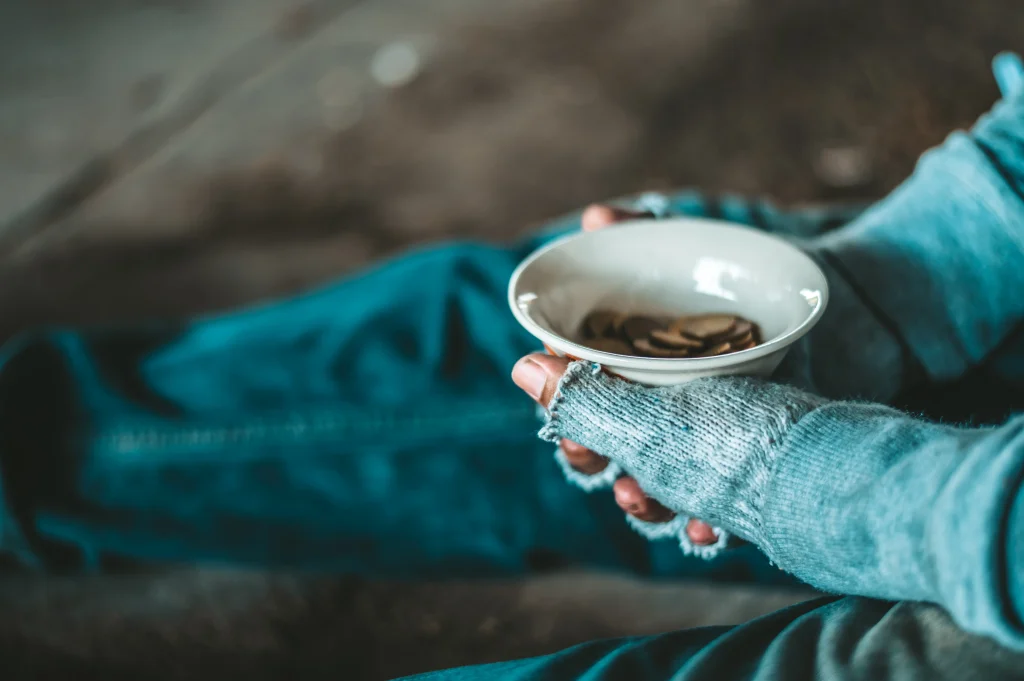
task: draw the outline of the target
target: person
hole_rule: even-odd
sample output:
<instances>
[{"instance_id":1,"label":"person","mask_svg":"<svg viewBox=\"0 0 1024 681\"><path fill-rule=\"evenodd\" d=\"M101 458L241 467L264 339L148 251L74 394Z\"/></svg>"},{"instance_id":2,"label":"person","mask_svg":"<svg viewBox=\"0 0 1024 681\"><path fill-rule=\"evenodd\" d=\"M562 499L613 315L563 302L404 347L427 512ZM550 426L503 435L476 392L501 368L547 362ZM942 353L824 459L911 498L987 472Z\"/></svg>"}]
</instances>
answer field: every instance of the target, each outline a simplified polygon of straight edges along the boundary
<instances>
[{"instance_id":1,"label":"person","mask_svg":"<svg viewBox=\"0 0 1024 681\"><path fill-rule=\"evenodd\" d=\"M113 329L40 329L9 341L0 357L0 548L29 567L98 570L122 561L229 562L397 576L510 575L572 562L642 574L783 582L796 578L838 595L809 601L746 624L589 643L550 656L433 673L421 679L676 679L1015 678L1024 676L1024 469L1023 418L1011 417L998 427L961 427L933 422L883 405L975 377L995 403L1012 409L1024 386L1024 98L1017 78L1001 75L1006 97L972 128L924 155L913 175L888 198L864 212L837 210L780 211L769 204L683 192L664 199L660 213L722 217L796 239L827 272L832 296L825 316L772 380L708 378L671 390L612 380L580 364L532 353L536 344L511 318L504 301L508 275L526 254L567 229L604 228L632 212L600 205L509 248L462 242L407 255L354 278L294 298L206 319ZM714 525L748 542L724 552ZM545 407L540 441L535 404Z\"/></svg>"}]
</instances>

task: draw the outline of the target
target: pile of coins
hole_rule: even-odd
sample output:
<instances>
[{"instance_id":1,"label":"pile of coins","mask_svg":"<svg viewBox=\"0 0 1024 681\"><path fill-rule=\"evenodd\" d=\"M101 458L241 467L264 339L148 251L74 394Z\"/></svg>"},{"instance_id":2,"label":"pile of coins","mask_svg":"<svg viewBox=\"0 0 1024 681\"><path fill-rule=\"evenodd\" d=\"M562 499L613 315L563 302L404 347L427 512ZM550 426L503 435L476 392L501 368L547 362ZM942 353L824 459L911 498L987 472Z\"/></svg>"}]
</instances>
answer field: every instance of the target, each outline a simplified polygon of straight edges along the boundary
<instances>
[{"instance_id":1,"label":"pile of coins","mask_svg":"<svg viewBox=\"0 0 1024 681\"><path fill-rule=\"evenodd\" d=\"M760 330L757 324L738 316L729 314L706 314L671 318L621 314L606 310L596 310L585 317L580 328L582 343L596 350L623 355L664 358L711 357L753 348L762 342Z\"/></svg>"}]
</instances>

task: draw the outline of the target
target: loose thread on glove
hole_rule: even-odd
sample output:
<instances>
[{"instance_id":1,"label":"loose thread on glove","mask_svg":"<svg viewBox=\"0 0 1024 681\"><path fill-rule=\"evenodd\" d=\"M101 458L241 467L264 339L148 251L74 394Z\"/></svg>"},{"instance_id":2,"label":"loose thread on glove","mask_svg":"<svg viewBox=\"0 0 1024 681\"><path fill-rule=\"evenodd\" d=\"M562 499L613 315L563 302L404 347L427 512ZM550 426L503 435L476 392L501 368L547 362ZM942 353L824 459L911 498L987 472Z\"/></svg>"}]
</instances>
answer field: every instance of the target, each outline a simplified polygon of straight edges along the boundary
<instances>
[{"instance_id":1,"label":"loose thread on glove","mask_svg":"<svg viewBox=\"0 0 1024 681\"><path fill-rule=\"evenodd\" d=\"M563 399L564 389L584 371L590 369L584 362L578 361L570 363L558 384L555 394L547 408L547 421L538 432L539 437L547 442L559 443L561 439L559 432L559 408Z\"/></svg>"}]
</instances>

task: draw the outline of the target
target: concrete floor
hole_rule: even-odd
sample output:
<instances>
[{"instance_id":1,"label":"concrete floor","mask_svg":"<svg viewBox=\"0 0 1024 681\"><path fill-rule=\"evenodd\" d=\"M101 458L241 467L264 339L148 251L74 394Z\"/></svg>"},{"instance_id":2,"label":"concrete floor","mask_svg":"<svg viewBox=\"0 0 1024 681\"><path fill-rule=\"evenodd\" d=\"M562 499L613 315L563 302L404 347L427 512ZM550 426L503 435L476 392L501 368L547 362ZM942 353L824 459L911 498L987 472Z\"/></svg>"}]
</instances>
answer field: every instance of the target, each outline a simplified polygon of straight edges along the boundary
<instances>
[{"instance_id":1,"label":"concrete floor","mask_svg":"<svg viewBox=\"0 0 1024 681\"><path fill-rule=\"evenodd\" d=\"M317 150L333 133L358 121L374 98L395 81L387 79L388 59L424 61L445 25L494 10L478 0L439 0L428 4L405 0L192 0L136 3L104 0L89 5L59 0L43 3L21 3L0 9L4 41L0 48L0 233L7 243L58 225L63 230L86 223L155 234L161 230L181 229L204 218L181 193L199 191L212 177L239 172L272 158L302 176L320 173Z\"/></svg>"}]
</instances>

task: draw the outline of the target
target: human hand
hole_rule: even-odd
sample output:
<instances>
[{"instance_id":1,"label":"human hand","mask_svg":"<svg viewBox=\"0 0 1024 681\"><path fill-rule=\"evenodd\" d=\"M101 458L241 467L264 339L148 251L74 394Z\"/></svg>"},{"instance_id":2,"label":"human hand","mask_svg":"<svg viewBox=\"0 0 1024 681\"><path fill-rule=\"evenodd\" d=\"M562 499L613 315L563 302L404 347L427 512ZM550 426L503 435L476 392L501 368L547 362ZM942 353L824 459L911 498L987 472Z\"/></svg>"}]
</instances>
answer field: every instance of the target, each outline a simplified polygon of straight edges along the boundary
<instances>
[{"instance_id":1,"label":"human hand","mask_svg":"<svg viewBox=\"0 0 1024 681\"><path fill-rule=\"evenodd\" d=\"M684 517L700 517L743 538L764 546L760 514L764 491L784 436L792 423L826 401L792 387L745 377L702 378L680 386L646 387L594 370L590 363L533 353L518 362L512 374L517 384L547 410L547 421L540 436L554 442L569 442L590 452L585 458L577 457L584 465L597 464L599 452L624 472L648 502L643 509L630 508L617 493L619 504L635 519L642 510L667 528L661 536L683 536L693 542L694 522L683 528L680 522Z\"/></svg>"},{"instance_id":2,"label":"human hand","mask_svg":"<svg viewBox=\"0 0 1024 681\"><path fill-rule=\"evenodd\" d=\"M623 511L638 520L650 523L667 523L675 518L677 514L645 494L634 477L624 475L615 480L612 489L616 502ZM581 213L581 226L584 231L597 231L621 221L654 217L649 213L594 203ZM594 476L606 470L610 461L596 452L568 439L562 439L558 445L565 460L576 472L588 476ZM694 546L709 546L715 544L719 538L715 530L708 524L698 519L690 519L684 529L690 541ZM527 380L513 373L513 377L520 386L526 388L519 380ZM531 371L528 366L519 371Z\"/></svg>"}]
</instances>

